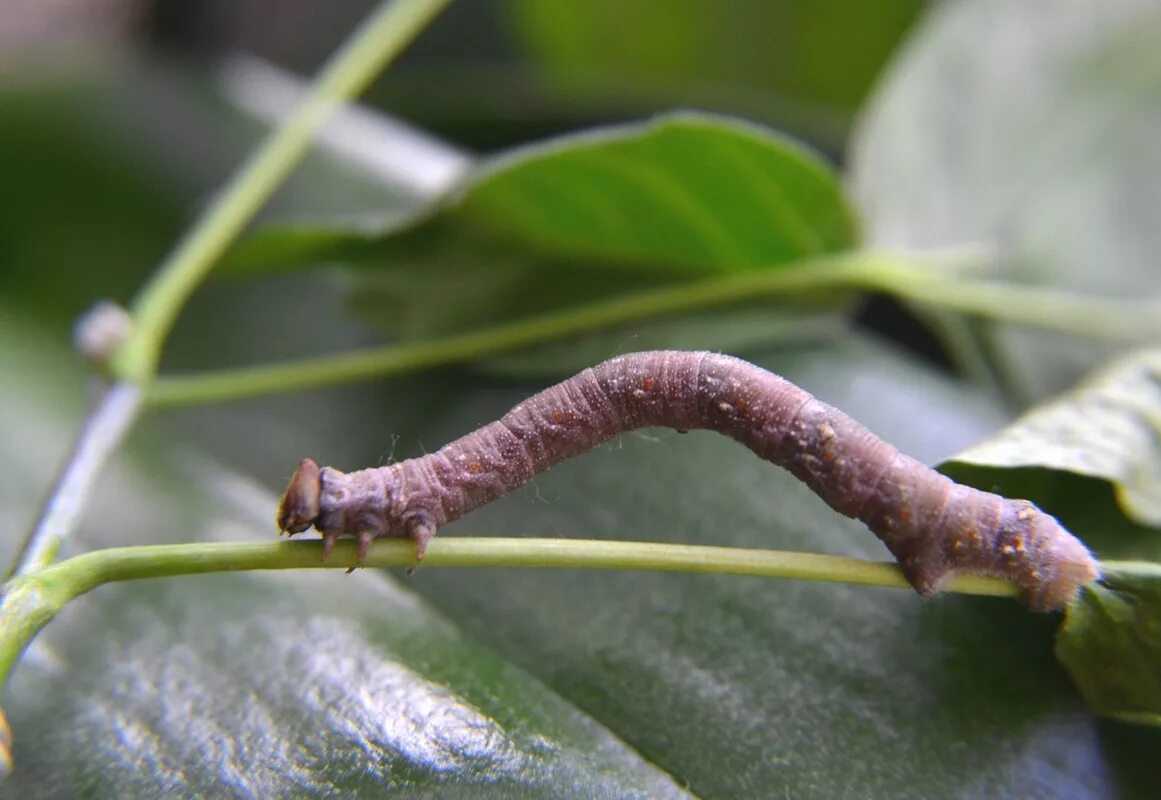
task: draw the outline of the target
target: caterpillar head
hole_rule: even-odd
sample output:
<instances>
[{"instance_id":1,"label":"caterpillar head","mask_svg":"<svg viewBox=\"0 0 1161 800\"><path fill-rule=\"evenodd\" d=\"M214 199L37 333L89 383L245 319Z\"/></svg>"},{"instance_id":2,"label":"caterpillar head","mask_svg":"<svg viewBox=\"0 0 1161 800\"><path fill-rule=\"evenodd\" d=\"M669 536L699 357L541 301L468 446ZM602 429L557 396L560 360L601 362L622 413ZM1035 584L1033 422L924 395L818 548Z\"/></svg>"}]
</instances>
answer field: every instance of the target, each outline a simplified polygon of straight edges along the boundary
<instances>
[{"instance_id":1,"label":"caterpillar head","mask_svg":"<svg viewBox=\"0 0 1161 800\"><path fill-rule=\"evenodd\" d=\"M280 530L292 535L306 530L316 523L320 510L321 482L321 471L319 465L311 459L307 458L302 460L293 475L280 504L277 521Z\"/></svg>"},{"instance_id":2,"label":"caterpillar head","mask_svg":"<svg viewBox=\"0 0 1161 800\"><path fill-rule=\"evenodd\" d=\"M371 469L345 473L332 467L321 468L312 459L304 459L298 466L282 499L277 520L280 530L292 535L302 532L313 526L323 535L322 559L328 558L339 537L350 535L357 539L358 562L365 560L373 539L383 536L412 535L418 543L431 537L434 527L427 533L404 520L399 520L392 512L396 493L387 470ZM409 518L415 516L417 512L412 511Z\"/></svg>"}]
</instances>

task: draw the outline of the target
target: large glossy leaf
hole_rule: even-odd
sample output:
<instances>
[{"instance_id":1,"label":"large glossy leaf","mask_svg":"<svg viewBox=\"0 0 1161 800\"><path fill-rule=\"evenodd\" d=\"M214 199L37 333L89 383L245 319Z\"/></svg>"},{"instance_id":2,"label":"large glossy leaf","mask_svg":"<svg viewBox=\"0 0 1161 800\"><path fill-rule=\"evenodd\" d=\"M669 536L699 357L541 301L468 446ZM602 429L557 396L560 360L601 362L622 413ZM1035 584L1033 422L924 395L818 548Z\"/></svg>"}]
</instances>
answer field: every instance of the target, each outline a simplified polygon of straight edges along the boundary
<instances>
[{"instance_id":1,"label":"large glossy leaf","mask_svg":"<svg viewBox=\"0 0 1161 800\"><path fill-rule=\"evenodd\" d=\"M1152 776L1145 753L1160 742L1146 731L1107 730L1088 715L1051 656L1054 619L1030 615L1012 602L946 596L926 603L908 592L689 575L420 570L416 575L244 575L164 580L102 589L77 601L45 631L19 667L4 701L16 735L17 769L6 796L334 795L354 792L414 796L738 796L1147 796ZM593 535L771 546L879 556L885 552L861 526L837 516L791 478L720 437L646 432L576 460L444 533ZM923 458L933 459L973 441L1002 421L989 404L879 348L856 344L761 358ZM110 471L84 531L84 545L270 535L271 495L229 471L194 469L153 437L151 446ZM533 386L497 387L460 380L398 444L399 457L471 428L527 394ZM39 433L26 421L48 413L40 380L5 386L4 431L18 430L19 472L40 485L63 441L59 424ZM349 404L333 407L371 461L391 448L392 425ZM4 367L19 368L34 356L42 376L57 356L28 347L18 329L5 325ZM232 439L238 450L272 449L265 406ZM23 519L36 494L14 493L0 485L7 516ZM416 383L403 407L441 385ZM308 427L297 445L307 451L321 445Z\"/></svg>"},{"instance_id":2,"label":"large glossy leaf","mask_svg":"<svg viewBox=\"0 0 1161 800\"><path fill-rule=\"evenodd\" d=\"M1156 256L1161 250L1161 229L1155 223L1161 207L1161 57L1155 43L1161 32L1161 6L1151 0L1060 0L1047 9L1038 3L985 0L937 4L895 63L868 108L852 149L853 187L866 222L869 241L880 246L922 248L977 243L995 246L1005 277L1015 282L1050 285L1092 296L1141 298L1161 294ZM1061 390L1106 359L1108 350L1088 343L1000 328L998 342L1013 377L1033 397Z\"/></svg>"},{"instance_id":3,"label":"large glossy leaf","mask_svg":"<svg viewBox=\"0 0 1161 800\"><path fill-rule=\"evenodd\" d=\"M1050 656L1054 620L1030 616L1014 604L946 596L925 604L907 593L785 583L662 575L443 573L421 570L415 581L431 601L621 734L650 760L682 778L701 796L1100 796L1114 791L1111 766L1087 751L1102 738L1102 727L1077 704L1078 697ZM797 482L712 434L634 436L541 477L532 489L465 519L451 530L474 533L531 531L780 547L875 555L883 550L859 524L837 518ZM975 438L995 421L958 388L925 375L881 350L859 345L762 360L851 412L910 452L930 460ZM519 396L515 393L466 403L442 428L441 440L495 414ZM1161 741L1153 733L1140 733L1142 746ZM685 735L696 730L696 746Z\"/></svg>"},{"instance_id":4,"label":"large glossy leaf","mask_svg":"<svg viewBox=\"0 0 1161 800\"><path fill-rule=\"evenodd\" d=\"M365 573L345 580L338 573L229 576L112 586L78 600L35 641L10 680L4 704L15 733L16 769L1 788L6 797L336 796L366 793L408 797L685 797L687 793L609 731L521 670L467 639L457 627L383 573ZM239 477L155 448L108 471L79 542L84 546L270 536L273 497ZM39 345L21 321L3 313L0 326L5 341L21 345L0 353L4 371L24 370L36 379L3 386L4 415L0 425L11 471L22 478L0 486L6 557L39 496L27 484L44 484L64 442L63 415L52 425L42 393L63 379L59 352Z\"/></svg>"}]
</instances>

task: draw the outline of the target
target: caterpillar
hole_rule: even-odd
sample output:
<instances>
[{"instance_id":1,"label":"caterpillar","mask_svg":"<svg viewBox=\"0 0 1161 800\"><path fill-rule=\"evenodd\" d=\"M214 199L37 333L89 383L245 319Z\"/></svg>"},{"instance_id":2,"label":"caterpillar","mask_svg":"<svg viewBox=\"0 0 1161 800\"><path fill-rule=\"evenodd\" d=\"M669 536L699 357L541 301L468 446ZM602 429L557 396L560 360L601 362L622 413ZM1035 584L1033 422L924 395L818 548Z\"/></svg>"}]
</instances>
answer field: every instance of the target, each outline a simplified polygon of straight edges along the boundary
<instances>
[{"instance_id":1,"label":"caterpillar","mask_svg":"<svg viewBox=\"0 0 1161 800\"><path fill-rule=\"evenodd\" d=\"M356 536L360 562L377 537L407 536L414 540L419 559L440 526L525 484L541 471L629 430L650 426L713 430L737 440L762 458L790 471L838 513L863 521L894 555L907 579L921 596L933 595L954 572L999 576L1014 581L1031 610L1046 611L1064 607L1082 584L1100 577L1097 563L1087 548L1052 517L1025 500L1012 500L960 484L895 449L856 421L783 378L737 358L709 352L659 351L628 354L603 362L525 400L501 418L425 456L348 474L304 458L292 478L278 512L279 529L292 535L314 527L322 533L324 560L340 535Z\"/></svg>"}]
</instances>

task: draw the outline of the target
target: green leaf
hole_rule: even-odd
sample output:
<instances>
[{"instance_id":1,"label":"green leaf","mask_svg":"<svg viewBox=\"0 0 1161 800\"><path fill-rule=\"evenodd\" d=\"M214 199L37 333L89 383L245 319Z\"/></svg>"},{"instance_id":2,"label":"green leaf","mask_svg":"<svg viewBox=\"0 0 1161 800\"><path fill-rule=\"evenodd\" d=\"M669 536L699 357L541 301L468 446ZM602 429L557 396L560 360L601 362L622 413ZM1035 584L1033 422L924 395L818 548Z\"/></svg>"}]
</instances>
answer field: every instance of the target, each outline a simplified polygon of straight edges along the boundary
<instances>
[{"instance_id":1,"label":"green leaf","mask_svg":"<svg viewBox=\"0 0 1161 800\"><path fill-rule=\"evenodd\" d=\"M248 275L318 265L358 265L351 294L357 313L394 335L412 338L456 332L681 281L753 269L791 269L804 259L855 247L858 233L835 174L817 156L782 136L749 123L713 115L683 113L662 116L646 123L609 127L517 149L485 161L465 188L443 208L422 210L412 219L330 221L268 227L234 250L220 272L229 275ZM785 313L788 321L816 328L817 320L847 306L848 296L838 294ZM709 337L708 344L735 345L736 336L729 331ZM771 330L768 342L793 328L784 324ZM611 333L620 341L640 331ZM650 338L668 342L660 327Z\"/></svg>"},{"instance_id":2,"label":"green leaf","mask_svg":"<svg viewBox=\"0 0 1161 800\"><path fill-rule=\"evenodd\" d=\"M674 782L597 723L527 674L474 642L406 590L376 574L348 580L336 591L341 574L264 576L256 574L117 586L73 609L52 626L15 676L9 696L17 767L5 789L17 797L221 796L225 793L309 797L344 795L474 797L688 797Z\"/></svg>"},{"instance_id":3,"label":"green leaf","mask_svg":"<svg viewBox=\"0 0 1161 800\"><path fill-rule=\"evenodd\" d=\"M766 796L1148 796L1155 787L1148 757L1160 741L1147 730L1108 730L1087 714L1050 653L1054 620L1030 615L1013 602L950 596L923 602L908 592L705 576L499 570L422 570L397 580L381 573L243 574L153 581L105 587L74 602L37 640L15 672L4 701L15 732L17 767L5 790L14 796L63 797L371 794L462 797ZM645 432L559 467L527 489L458 523L446 533L593 535L781 547L882 557L886 552L862 526L837 516L796 481L720 436ZM392 384L389 396L313 398L212 412L234 457L257 461L273 485L283 482L296 457L311 453L349 467L385 458L394 432L405 432L397 456L420 452L491 418L537 388L460 377ZM80 541L88 546L271 536L272 495L237 474L165 444L164 427L152 428L107 474ZM760 357L761 361L845 408L908 451L927 460L960 447L1000 423L989 403L879 347L856 343ZM26 520L63 448L67 428L50 399L59 396L44 376L67 372L67 355L34 345L36 332L1 324L0 368L33 379L3 384L0 430L10 444L10 480L0 483L4 521Z\"/></svg>"},{"instance_id":4,"label":"green leaf","mask_svg":"<svg viewBox=\"0 0 1161 800\"><path fill-rule=\"evenodd\" d=\"M1037 4L984 0L937 4L892 67L866 112L852 148L852 184L872 245L929 249L978 242L995 247L1008 280L1049 285L1088 295L1139 299L1161 295L1156 255L1161 251L1161 227L1154 223L1161 209L1161 150L1155 145L1161 138L1161 52L1154 46L1161 32L1161 6L1152 0L1060 0L1047 15ZM1085 342L998 326L996 338L1012 383L1034 398L1062 390L1108 358L1108 349Z\"/></svg>"},{"instance_id":5,"label":"green leaf","mask_svg":"<svg viewBox=\"0 0 1161 800\"><path fill-rule=\"evenodd\" d=\"M1161 564L1124 562L1105 568L1102 583L1086 586L1069 607L1066 620L1056 646L1057 653L1083 694L1089 707L1099 714L1126 721L1161 726Z\"/></svg>"},{"instance_id":6,"label":"green leaf","mask_svg":"<svg viewBox=\"0 0 1161 800\"><path fill-rule=\"evenodd\" d=\"M605 728L522 670L466 637L458 627L384 573L243 574L113 585L77 600L29 648L6 687L5 706L15 737L15 770L5 783L5 796L52 798L212 796L323 797L363 795L403 797L688 797L684 790ZM152 453L138 449L105 475L80 541L92 545L271 536L272 495L202 459L155 445ZM48 394L68 356L37 341L34 327L0 309L1 371L33 378L1 386L0 441L7 443L9 479L0 484L5 551L9 551L59 458L68 428ZM184 476L173 471L184 460Z\"/></svg>"},{"instance_id":7,"label":"green leaf","mask_svg":"<svg viewBox=\"0 0 1161 800\"><path fill-rule=\"evenodd\" d=\"M634 263L666 273L702 274L772 266L853 246L856 236L853 220L835 176L825 164L805 148L756 125L724 117L681 112L659 117L649 122L572 135L500 156L484 167L455 210L467 224L481 226L504 237L568 257Z\"/></svg>"},{"instance_id":8,"label":"green leaf","mask_svg":"<svg viewBox=\"0 0 1161 800\"><path fill-rule=\"evenodd\" d=\"M1086 714L1051 654L1054 620L1029 615L1015 604L943 596L925 604L909 593L702 576L419 570L414 582L431 602L614 730L649 759L707 797L764 796L1011 796L1091 795L1121 791L1147 797L1146 784L1087 750L1105 740L1100 724ZM527 532L788 548L881 557L884 550L861 525L836 516L797 481L714 434L648 431L589 454L538 477L534 486L464 518L446 533L509 534ZM757 360L845 409L912 454L929 460L975 439L999 420L997 413L971 393L865 342L764 355ZM494 417L527 394L525 389L492 390L475 397L465 394L423 442L444 441ZM1121 745L1138 756L1161 740L1145 733ZM1126 781L1118 789L1104 782L1112 770Z\"/></svg>"},{"instance_id":9,"label":"green leaf","mask_svg":"<svg viewBox=\"0 0 1161 800\"><path fill-rule=\"evenodd\" d=\"M596 129L514 149L484 161L466 187L441 212L421 211L411 220L353 218L271 226L235 250L222 269L228 274L301 267L312 263L375 262L390 269L392 259L449 258L448 238L465 237L472 246L511 247L568 260L592 259L621 266L633 265L650 276L687 276L772 266L853 247L857 238L853 217L834 172L807 148L769 130L734 118L688 112L664 115L647 122Z\"/></svg>"},{"instance_id":10,"label":"green leaf","mask_svg":"<svg viewBox=\"0 0 1161 800\"><path fill-rule=\"evenodd\" d=\"M984 480L970 477L976 467L1009 469L1035 467L1077 474L1110 483L1121 509L1135 523L1161 528L1161 350L1142 351L1120 360L1068 394L1047 404L1035 408L1004 430L961 453L945 465L950 475L979 484Z\"/></svg>"}]
</instances>

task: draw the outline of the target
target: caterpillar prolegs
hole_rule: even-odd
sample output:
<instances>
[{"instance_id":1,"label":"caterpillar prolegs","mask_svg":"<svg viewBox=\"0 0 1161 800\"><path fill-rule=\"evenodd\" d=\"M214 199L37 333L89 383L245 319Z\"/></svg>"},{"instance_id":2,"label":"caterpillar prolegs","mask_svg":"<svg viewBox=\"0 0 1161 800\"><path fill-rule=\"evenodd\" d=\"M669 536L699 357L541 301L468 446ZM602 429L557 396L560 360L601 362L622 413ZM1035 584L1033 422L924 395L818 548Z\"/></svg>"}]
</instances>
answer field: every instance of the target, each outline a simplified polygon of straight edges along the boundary
<instances>
[{"instance_id":1,"label":"caterpillar prolegs","mask_svg":"<svg viewBox=\"0 0 1161 800\"><path fill-rule=\"evenodd\" d=\"M324 534L324 559L340 535L355 535L361 560L375 537L409 536L416 542L419 558L440 526L529 482L537 473L628 430L650 426L713 430L738 440L762 458L789 470L839 513L861 520L885 543L920 596L932 595L955 571L1004 577L1018 584L1030 609L1044 611L1064 607L1081 585L1100 576L1097 563L1084 545L1051 517L1028 501L1007 499L957 483L896 450L853 419L782 378L738 358L707 352L659 351L628 354L604 362L525 400L501 418L426 456L348 474L307 459L301 462L282 500L277 524L292 535L314 526Z\"/></svg>"}]
</instances>

